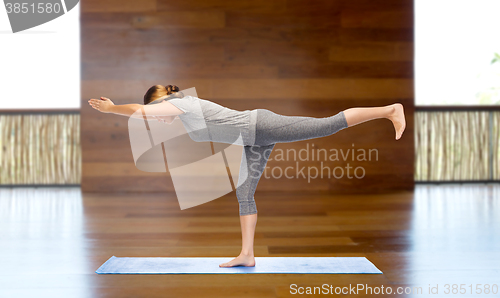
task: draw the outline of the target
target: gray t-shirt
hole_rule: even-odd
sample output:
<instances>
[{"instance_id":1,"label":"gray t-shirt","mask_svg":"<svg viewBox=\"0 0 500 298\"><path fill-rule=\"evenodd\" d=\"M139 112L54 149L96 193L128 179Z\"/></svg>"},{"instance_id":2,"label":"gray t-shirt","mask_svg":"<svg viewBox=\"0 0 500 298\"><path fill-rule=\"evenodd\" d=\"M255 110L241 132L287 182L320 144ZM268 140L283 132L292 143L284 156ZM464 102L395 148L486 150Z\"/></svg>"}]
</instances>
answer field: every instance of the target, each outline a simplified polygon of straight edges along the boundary
<instances>
[{"instance_id":1,"label":"gray t-shirt","mask_svg":"<svg viewBox=\"0 0 500 298\"><path fill-rule=\"evenodd\" d=\"M199 142L210 141L224 143L235 144L243 146L250 146L255 144L255 134L256 128L257 110L249 110L241 111L233 110L210 101L191 96L184 96L186 97L166 100L184 112L179 117L189 135L194 141Z\"/></svg>"}]
</instances>

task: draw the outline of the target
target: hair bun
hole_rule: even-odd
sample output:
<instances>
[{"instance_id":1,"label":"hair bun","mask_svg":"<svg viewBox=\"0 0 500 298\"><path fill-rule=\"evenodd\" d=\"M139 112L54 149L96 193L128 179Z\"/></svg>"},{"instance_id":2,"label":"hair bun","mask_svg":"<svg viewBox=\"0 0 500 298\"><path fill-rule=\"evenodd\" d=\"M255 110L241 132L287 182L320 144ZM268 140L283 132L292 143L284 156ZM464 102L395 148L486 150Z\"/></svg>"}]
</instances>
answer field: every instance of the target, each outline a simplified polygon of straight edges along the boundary
<instances>
[{"instance_id":1,"label":"hair bun","mask_svg":"<svg viewBox=\"0 0 500 298\"><path fill-rule=\"evenodd\" d=\"M179 90L180 90L178 86L174 85L166 85L165 88L167 90L167 94L169 95L175 92L179 92Z\"/></svg>"}]
</instances>

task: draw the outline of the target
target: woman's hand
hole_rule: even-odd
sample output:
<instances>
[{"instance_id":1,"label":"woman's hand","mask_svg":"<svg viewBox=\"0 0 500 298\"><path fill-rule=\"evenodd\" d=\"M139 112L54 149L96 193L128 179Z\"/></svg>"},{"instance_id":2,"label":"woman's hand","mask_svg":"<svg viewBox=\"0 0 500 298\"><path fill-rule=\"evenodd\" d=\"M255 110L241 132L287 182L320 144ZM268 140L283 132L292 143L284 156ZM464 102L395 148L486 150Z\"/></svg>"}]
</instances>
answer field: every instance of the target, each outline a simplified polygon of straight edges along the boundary
<instances>
[{"instance_id":1,"label":"woman's hand","mask_svg":"<svg viewBox=\"0 0 500 298\"><path fill-rule=\"evenodd\" d=\"M101 99L91 99L88 101L91 106L95 109L101 112L106 113L110 113L111 111L112 106L114 106L114 104L109 98L101 97Z\"/></svg>"}]
</instances>

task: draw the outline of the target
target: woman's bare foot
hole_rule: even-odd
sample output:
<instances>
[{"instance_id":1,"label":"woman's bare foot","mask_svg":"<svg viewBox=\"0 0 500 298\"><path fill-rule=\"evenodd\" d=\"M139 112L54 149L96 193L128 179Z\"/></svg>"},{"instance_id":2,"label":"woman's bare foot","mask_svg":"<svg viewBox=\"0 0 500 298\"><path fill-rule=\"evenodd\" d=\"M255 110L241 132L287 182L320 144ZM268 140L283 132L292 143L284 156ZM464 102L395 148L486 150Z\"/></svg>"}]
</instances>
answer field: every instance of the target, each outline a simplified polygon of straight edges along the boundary
<instances>
[{"instance_id":1,"label":"woman's bare foot","mask_svg":"<svg viewBox=\"0 0 500 298\"><path fill-rule=\"evenodd\" d=\"M403 105L399 103L397 103L390 106L393 108L391 113L389 114L388 119L391 120L394 126L396 133L396 140L400 139L405 129L406 125L405 117L404 112Z\"/></svg>"},{"instance_id":2,"label":"woman's bare foot","mask_svg":"<svg viewBox=\"0 0 500 298\"><path fill-rule=\"evenodd\" d=\"M246 255L241 253L239 256L232 260L226 263L220 264L219 267L229 267L240 266L251 267L255 266L255 259L253 254L250 254Z\"/></svg>"}]
</instances>

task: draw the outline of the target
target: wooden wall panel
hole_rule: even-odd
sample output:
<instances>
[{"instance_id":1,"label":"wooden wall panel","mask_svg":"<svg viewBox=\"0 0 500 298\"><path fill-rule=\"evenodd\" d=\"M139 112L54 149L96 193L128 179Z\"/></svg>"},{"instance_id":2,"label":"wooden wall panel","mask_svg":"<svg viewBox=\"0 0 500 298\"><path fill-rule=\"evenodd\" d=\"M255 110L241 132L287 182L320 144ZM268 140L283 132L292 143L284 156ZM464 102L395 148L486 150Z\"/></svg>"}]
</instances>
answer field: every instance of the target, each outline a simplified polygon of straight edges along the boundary
<instances>
[{"instance_id":1,"label":"wooden wall panel","mask_svg":"<svg viewBox=\"0 0 500 298\"><path fill-rule=\"evenodd\" d=\"M355 9L351 10L346 10L341 13L341 26L347 28L413 28L413 24L412 11L405 10L399 11L369 11Z\"/></svg>"},{"instance_id":2,"label":"wooden wall panel","mask_svg":"<svg viewBox=\"0 0 500 298\"><path fill-rule=\"evenodd\" d=\"M395 102L402 102L406 108L407 126L403 139L397 141L390 121L382 119L343 130L331 137L277 145L270 158L276 157L278 150L301 150L314 144L315 148L344 150L353 149L378 149L378 161L328 161L323 165L333 167L363 167L366 175L361 179L352 178L278 179L262 177L257 190L281 190L342 192L381 192L413 188L414 147L413 132L414 92L413 60L413 0L248 0L126 1L86 1L82 2L81 18L82 62L82 100L81 123L82 153L82 191L174 191L169 173L144 173L135 168L129 143L126 117L99 113L88 106L87 99L103 96L111 98L116 104L141 103L146 89L155 84L175 84L182 88L196 87L199 96L237 110L265 108L284 115L323 117L333 115L348 107L385 105ZM264 176L271 176L272 169L296 165L294 161L271 160ZM319 167L316 161L301 162L300 167Z\"/></svg>"},{"instance_id":3,"label":"wooden wall panel","mask_svg":"<svg viewBox=\"0 0 500 298\"><path fill-rule=\"evenodd\" d=\"M133 0L109 0L105 1L95 0L86 0L81 2L81 9L80 7L82 13L93 12L113 12L117 13L124 12L139 12L154 11L156 10L157 0L143 0L139 1Z\"/></svg>"},{"instance_id":4,"label":"wooden wall panel","mask_svg":"<svg viewBox=\"0 0 500 298\"><path fill-rule=\"evenodd\" d=\"M220 10L225 12L240 11L247 13L261 12L274 13L285 9L287 5L287 0L240 0L236 1L222 0L188 0L182 1L158 0L157 5L158 11L166 11L175 12L185 10L197 11L200 10Z\"/></svg>"},{"instance_id":5,"label":"wooden wall panel","mask_svg":"<svg viewBox=\"0 0 500 298\"><path fill-rule=\"evenodd\" d=\"M413 63L414 55L413 43L407 42L382 42L378 43L372 42L367 43L357 42L356 43L344 44L340 46L330 46L329 59L331 61L342 61L352 63L356 61L364 61L362 62L371 61L408 61Z\"/></svg>"}]
</instances>

